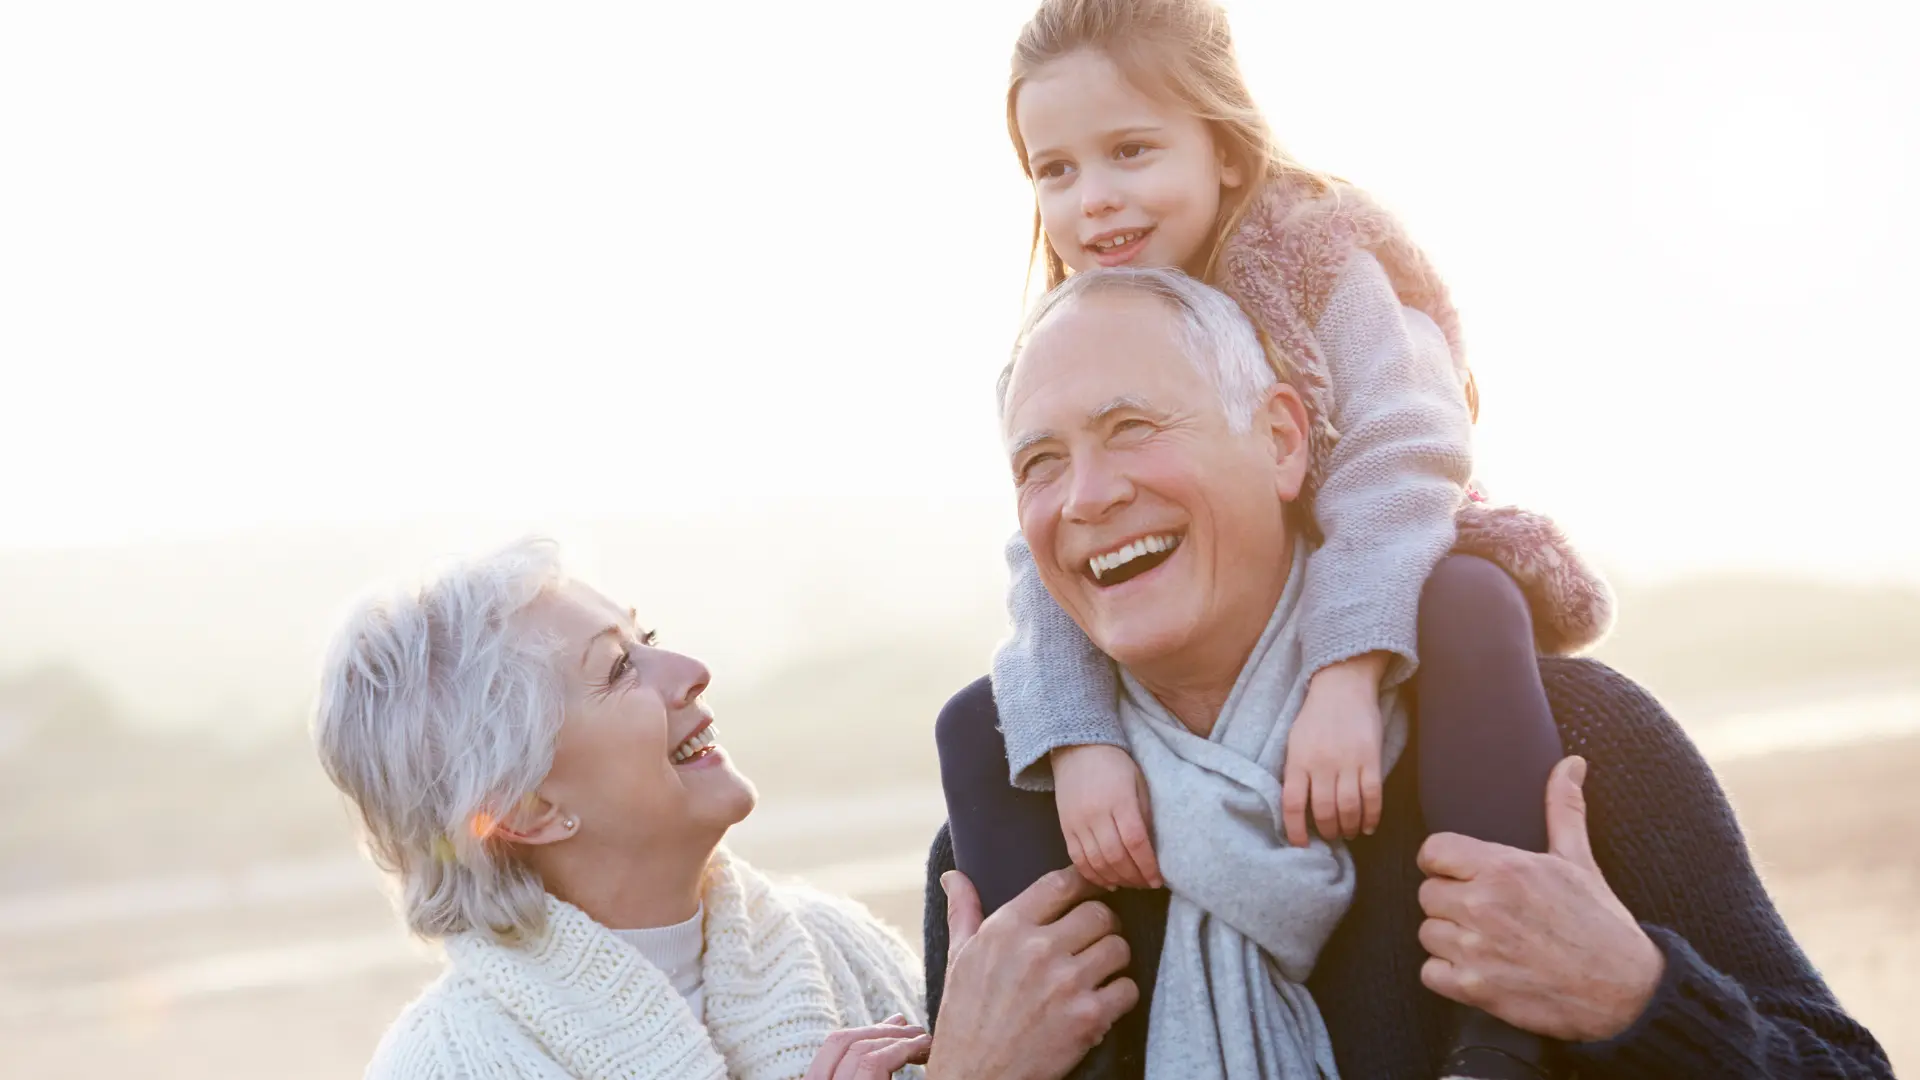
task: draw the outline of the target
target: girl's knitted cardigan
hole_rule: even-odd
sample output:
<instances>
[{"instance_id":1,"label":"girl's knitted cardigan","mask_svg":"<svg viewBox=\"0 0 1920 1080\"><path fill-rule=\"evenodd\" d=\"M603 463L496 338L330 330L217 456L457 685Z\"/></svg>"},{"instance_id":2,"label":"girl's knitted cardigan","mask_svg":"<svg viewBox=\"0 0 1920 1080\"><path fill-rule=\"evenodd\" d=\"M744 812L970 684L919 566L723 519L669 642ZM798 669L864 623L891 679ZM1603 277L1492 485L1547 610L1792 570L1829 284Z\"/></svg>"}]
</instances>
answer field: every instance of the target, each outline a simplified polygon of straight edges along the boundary
<instances>
[{"instance_id":1,"label":"girl's knitted cardigan","mask_svg":"<svg viewBox=\"0 0 1920 1080\"><path fill-rule=\"evenodd\" d=\"M646 1080L770 1080L802 1077L831 1031L879 1022L896 1013L925 1022L920 963L900 938L856 904L799 887L776 885L721 849L711 862L705 883L704 1018L696 1017L662 972L581 910L549 895L545 928L509 943L475 930L445 941L449 970L404 1011L385 1035L365 1075L384 1080L474 1080L511 1077Z\"/></svg>"},{"instance_id":2,"label":"girl's knitted cardigan","mask_svg":"<svg viewBox=\"0 0 1920 1080\"><path fill-rule=\"evenodd\" d=\"M1314 332L1352 253L1366 250L1381 262L1401 303L1427 314L1442 331L1459 372L1467 371L1458 315L1439 274L1398 222L1360 189L1339 182L1324 191L1282 176L1255 198L1222 251L1222 285L1251 317L1276 351L1282 375L1299 390L1312 417L1309 492L1317 490L1339 434L1333 426L1332 380ZM1513 575L1530 602L1539 650L1548 655L1576 653L1598 642L1611 626L1614 600L1603 578L1581 558L1563 533L1547 517L1513 507L1493 506L1476 499L1463 504L1458 512L1455 551L1487 558Z\"/></svg>"}]
</instances>

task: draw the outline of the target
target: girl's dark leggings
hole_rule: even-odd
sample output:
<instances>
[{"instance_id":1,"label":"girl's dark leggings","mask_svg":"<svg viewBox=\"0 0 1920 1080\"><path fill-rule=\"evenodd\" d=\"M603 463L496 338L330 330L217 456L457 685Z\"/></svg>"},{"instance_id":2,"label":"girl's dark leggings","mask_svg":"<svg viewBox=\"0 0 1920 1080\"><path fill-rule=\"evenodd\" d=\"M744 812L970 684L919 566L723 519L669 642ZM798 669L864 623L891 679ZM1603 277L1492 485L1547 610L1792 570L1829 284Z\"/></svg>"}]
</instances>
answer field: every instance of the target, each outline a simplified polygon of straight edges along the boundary
<instances>
[{"instance_id":1,"label":"girl's dark leggings","mask_svg":"<svg viewBox=\"0 0 1920 1080\"><path fill-rule=\"evenodd\" d=\"M1417 704L1414 738L1408 749L1419 770L1420 807L1429 832L1452 832L1531 851L1545 851L1544 785L1563 751L1538 670L1530 610L1517 584L1497 566L1473 556L1452 555L1441 561L1424 587L1418 622L1420 665L1414 681ZM984 677L955 694L938 716L936 737L957 867L973 881L989 914L1044 874L1070 864L1052 795L1013 788L990 684Z\"/></svg>"}]
</instances>

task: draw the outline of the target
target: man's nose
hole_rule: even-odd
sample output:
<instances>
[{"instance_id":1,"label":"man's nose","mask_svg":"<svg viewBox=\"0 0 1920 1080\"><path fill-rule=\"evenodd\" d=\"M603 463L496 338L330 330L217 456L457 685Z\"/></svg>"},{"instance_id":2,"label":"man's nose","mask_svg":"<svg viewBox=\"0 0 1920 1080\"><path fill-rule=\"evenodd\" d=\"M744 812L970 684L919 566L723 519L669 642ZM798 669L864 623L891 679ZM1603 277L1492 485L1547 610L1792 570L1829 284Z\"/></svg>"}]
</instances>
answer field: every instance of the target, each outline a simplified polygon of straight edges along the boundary
<instances>
[{"instance_id":1,"label":"man's nose","mask_svg":"<svg viewBox=\"0 0 1920 1080\"><path fill-rule=\"evenodd\" d=\"M1066 499L1062 508L1063 516L1068 520L1083 523L1096 523L1104 520L1131 498L1133 490L1132 484L1121 472L1113 468L1099 455L1092 455L1074 463Z\"/></svg>"}]
</instances>

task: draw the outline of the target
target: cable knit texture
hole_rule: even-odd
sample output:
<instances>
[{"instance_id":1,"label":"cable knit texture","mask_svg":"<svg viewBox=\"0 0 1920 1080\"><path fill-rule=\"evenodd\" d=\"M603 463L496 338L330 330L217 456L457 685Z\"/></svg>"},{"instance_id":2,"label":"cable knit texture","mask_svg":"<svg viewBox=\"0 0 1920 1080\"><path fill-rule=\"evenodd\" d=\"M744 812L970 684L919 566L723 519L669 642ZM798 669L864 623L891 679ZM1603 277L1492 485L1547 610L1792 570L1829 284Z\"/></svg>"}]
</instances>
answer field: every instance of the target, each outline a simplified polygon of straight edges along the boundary
<instances>
[{"instance_id":1,"label":"cable knit texture","mask_svg":"<svg viewBox=\"0 0 1920 1080\"><path fill-rule=\"evenodd\" d=\"M857 904L797 886L776 885L721 849L714 857L705 879L704 1025L664 974L627 943L569 903L548 897L546 930L511 943L475 931L446 940L448 969L389 1029L368 1069L367 1077L394 1080L475 1080L512 1077L645 1080L767 1080L802 1077L831 1031L872 1024L898 1012L919 1023L924 1015L918 961L900 938Z\"/></svg>"},{"instance_id":2,"label":"cable knit texture","mask_svg":"<svg viewBox=\"0 0 1920 1080\"><path fill-rule=\"evenodd\" d=\"M1609 885L1650 934L1666 958L1666 975L1639 1021L1612 1041L1569 1046L1573 1066L1583 1080L1795 1080L1892 1079L1891 1065L1872 1035L1845 1012L1788 931L1755 872L1735 816L1711 770L1679 726L1645 690L1603 665L1588 660L1546 659L1540 671L1564 746L1591 763L1585 790L1594 855ZM1358 881L1353 905L1323 951L1308 984L1330 1035L1341 1076L1388 1080L1428 1080L1448 1048L1452 1007L1421 985L1418 849L1425 837L1416 773L1404 760L1389 774L1380 828L1350 843ZM946 908L937 876L954 865L944 828L930 857L924 930L929 984L937 991L946 973ZM1164 926L1165 892L1126 894L1128 910L1139 912L1158 895L1158 918L1138 913L1124 926L1149 1007ZM1074 1075L1119 1078L1140 1075L1138 1046L1100 1055L1111 1065ZM928 1010L937 1021L937 992Z\"/></svg>"},{"instance_id":3,"label":"cable knit texture","mask_svg":"<svg viewBox=\"0 0 1920 1080\"><path fill-rule=\"evenodd\" d=\"M1571 654L1598 642L1612 622L1612 593L1552 522L1539 514L1467 499L1472 467L1466 370L1457 314L1437 273L1394 218L1350 186L1316 197L1287 182L1276 182L1252 206L1223 253L1223 287L1254 320L1309 408L1312 463L1304 503L1323 543L1305 601L1303 632L1311 670L1377 650L1392 655L1388 686L1408 678L1418 662L1415 627L1424 579L1449 549L1486 558L1511 574L1527 596L1542 654ZM1064 745L1125 745L1115 712L1117 686L1111 666L1046 592L1024 541L1016 536L1007 546L1013 633L997 651L991 668L1017 787L1049 790L1048 753Z\"/></svg>"}]
</instances>

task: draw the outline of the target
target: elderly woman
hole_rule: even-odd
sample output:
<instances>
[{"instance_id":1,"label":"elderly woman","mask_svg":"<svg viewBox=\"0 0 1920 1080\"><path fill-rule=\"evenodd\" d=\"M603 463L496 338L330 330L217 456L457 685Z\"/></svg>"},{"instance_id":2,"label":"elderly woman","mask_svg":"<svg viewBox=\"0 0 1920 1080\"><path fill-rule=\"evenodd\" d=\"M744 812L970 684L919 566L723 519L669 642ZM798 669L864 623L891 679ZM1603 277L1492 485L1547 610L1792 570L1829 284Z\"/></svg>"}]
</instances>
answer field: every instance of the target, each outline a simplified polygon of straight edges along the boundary
<instances>
[{"instance_id":1,"label":"elderly woman","mask_svg":"<svg viewBox=\"0 0 1920 1080\"><path fill-rule=\"evenodd\" d=\"M755 808L755 788L732 767L701 698L710 674L699 661L662 649L629 611L561 572L553 545L531 541L450 571L419 590L367 604L351 616L329 652L316 721L317 748L328 775L359 809L371 855L397 882L401 909L412 932L443 943L449 969L392 1024L367 1073L374 1077L884 1077L927 1056L919 962L896 935L855 904L768 880L719 846L727 830Z\"/></svg>"}]
</instances>

